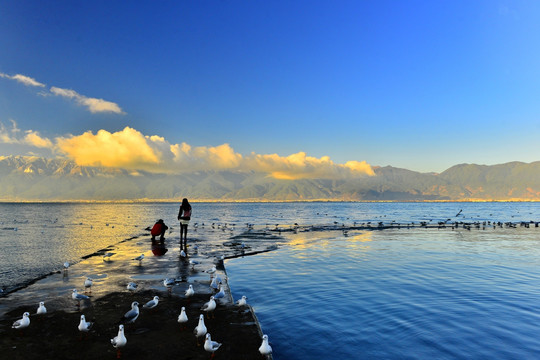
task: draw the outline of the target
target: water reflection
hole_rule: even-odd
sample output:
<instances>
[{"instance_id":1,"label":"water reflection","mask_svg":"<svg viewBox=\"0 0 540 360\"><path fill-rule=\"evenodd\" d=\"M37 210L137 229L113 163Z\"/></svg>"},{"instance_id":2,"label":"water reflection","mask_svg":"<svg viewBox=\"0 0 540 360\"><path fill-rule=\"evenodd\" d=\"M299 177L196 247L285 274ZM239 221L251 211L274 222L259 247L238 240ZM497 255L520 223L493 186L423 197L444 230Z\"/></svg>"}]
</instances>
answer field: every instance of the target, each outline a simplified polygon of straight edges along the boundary
<instances>
[{"instance_id":1,"label":"water reflection","mask_svg":"<svg viewBox=\"0 0 540 360\"><path fill-rule=\"evenodd\" d=\"M151 249L154 256L163 256L168 250L165 245L163 241L152 241Z\"/></svg>"}]
</instances>

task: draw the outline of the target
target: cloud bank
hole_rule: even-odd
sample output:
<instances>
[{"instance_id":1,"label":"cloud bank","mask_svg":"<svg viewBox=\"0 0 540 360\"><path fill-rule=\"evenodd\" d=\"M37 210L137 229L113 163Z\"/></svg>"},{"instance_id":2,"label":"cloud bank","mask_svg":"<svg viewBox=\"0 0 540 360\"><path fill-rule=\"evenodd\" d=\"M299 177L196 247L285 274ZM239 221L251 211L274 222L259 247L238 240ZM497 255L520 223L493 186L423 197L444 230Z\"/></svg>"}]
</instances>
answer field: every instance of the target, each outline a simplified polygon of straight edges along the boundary
<instances>
[{"instance_id":1,"label":"cloud bank","mask_svg":"<svg viewBox=\"0 0 540 360\"><path fill-rule=\"evenodd\" d=\"M71 89L65 89L53 86L49 88L49 92L41 92L40 95L49 95L51 94L69 99L75 100L76 103L87 108L91 113L114 113L124 115L125 113L118 104L98 98L92 98L82 95ZM21 74L17 74L12 76L4 73L0 73L0 78L4 78L14 80L27 86L38 87L44 88L46 85L37 81L30 77Z\"/></svg>"},{"instance_id":2,"label":"cloud bank","mask_svg":"<svg viewBox=\"0 0 540 360\"><path fill-rule=\"evenodd\" d=\"M350 161L343 164L334 163L327 155L319 158L309 156L304 152L283 156L276 154L260 154L252 153L246 156L238 153L228 144L213 146L192 146L186 143L172 144L161 136L147 136L129 126L120 131L112 133L102 129L95 133L88 131L80 135L67 135L50 140L31 130L26 130L23 135L12 120L12 129L8 129L0 122L0 142L22 144L35 147L48 148L56 154L70 159L83 166L97 166L173 174L206 171L230 170L235 171L252 171L267 174L276 179L290 180L305 179L342 179L363 176L373 176L374 172L370 165L364 161Z\"/></svg>"}]
</instances>

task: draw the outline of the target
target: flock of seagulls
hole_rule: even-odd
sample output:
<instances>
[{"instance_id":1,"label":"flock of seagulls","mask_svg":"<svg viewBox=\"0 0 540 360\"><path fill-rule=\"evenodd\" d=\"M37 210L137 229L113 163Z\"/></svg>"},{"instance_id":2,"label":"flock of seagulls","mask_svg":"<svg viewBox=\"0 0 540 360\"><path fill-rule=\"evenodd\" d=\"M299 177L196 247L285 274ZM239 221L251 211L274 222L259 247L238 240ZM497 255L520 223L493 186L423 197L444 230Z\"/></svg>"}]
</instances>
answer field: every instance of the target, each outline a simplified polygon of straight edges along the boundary
<instances>
[{"instance_id":1,"label":"flock of seagulls","mask_svg":"<svg viewBox=\"0 0 540 360\"><path fill-rule=\"evenodd\" d=\"M117 357L121 358L121 349L127 344L127 340L124 330L125 325L134 323L138 318L140 314L139 303L134 300L131 305L131 309L125 313L121 319L117 334L114 338L110 339L111 344L117 351ZM204 322L205 316L200 313L198 323L193 332L199 347L200 345L200 339L204 339L204 350L210 353L213 359L215 353L223 344L212 340L211 336ZM211 296L208 302L204 303L200 310L205 313L207 318L210 318L210 314L215 318L214 312L217 307L216 299L222 299L225 295L224 287L220 278L215 274L217 270L215 264L211 269L207 270L215 284L219 284L219 292ZM82 339L82 334L88 335L94 324L86 320L84 314L80 316L78 327ZM12 328L20 330L27 328L30 324L29 312L25 312L22 318L13 323ZM264 335L259 351L263 356L267 356L271 354L272 350L268 342L268 336ZM77 289L72 289L72 299L77 301L77 306L80 307L80 302L89 299L89 296L79 293ZM177 319L177 321L185 329L188 319L185 307L182 307ZM142 307L146 309L153 309L157 307L159 303L159 296L154 296L152 299L145 303ZM36 315L42 315L48 313L43 301L39 305L36 311ZM186 299L191 298L195 293L192 283L189 285L185 292ZM175 283L175 279L169 278L163 279L163 283L169 290ZM90 291L94 281L88 276L84 283L84 287ZM236 302L237 307L247 306L247 297L244 296ZM127 286L127 290L133 293L137 288L137 284L131 281ZM66 263L63 269L67 269L70 266Z\"/></svg>"},{"instance_id":2,"label":"flock of seagulls","mask_svg":"<svg viewBox=\"0 0 540 360\"><path fill-rule=\"evenodd\" d=\"M217 268L214 264L210 269L203 271L210 275L210 286L212 290L217 291L200 309L201 313L197 325L193 331L198 346L200 346L200 340L204 339L204 350L211 353L212 359L217 351L223 344L213 340L205 324L205 314L208 319L215 318L215 311L219 300L225 298L225 290L220 277L217 273ZM127 339L124 330L125 325L134 323L140 316L139 302L133 301L130 309L121 317L117 335L110 340L111 344L117 351L117 356L121 357L121 349L127 345ZM84 280L84 294L79 293L77 289L72 289L71 294L72 299L76 301L79 308L81 302L91 298L85 293L91 293L94 281L90 276ZM83 334L87 336L95 323L87 321L83 313L77 326L82 338ZM27 328L30 324L30 312L25 312L22 317L13 323L12 328L19 330ZM264 334L259 351L263 356L269 356L272 351L268 341L268 336ZM177 318L177 322L186 328L188 318L185 307L182 307L180 313ZM155 296L143 305L143 309L155 309L159 303L159 296ZM165 278L162 283L170 293L177 280L173 278ZM196 294L192 284L189 284L184 294L188 301ZM36 315L46 314L47 310L43 301L41 301L36 311ZM137 290L138 286L135 282L129 282L126 287L129 292L133 293ZM240 307L247 307L247 297L243 296L235 304ZM108 252L103 255L103 261L108 261L116 253ZM69 262L64 262L63 271L65 277L70 266ZM141 263L146 255L142 254L132 259ZM190 258L189 263L192 267L201 263Z\"/></svg>"}]
</instances>

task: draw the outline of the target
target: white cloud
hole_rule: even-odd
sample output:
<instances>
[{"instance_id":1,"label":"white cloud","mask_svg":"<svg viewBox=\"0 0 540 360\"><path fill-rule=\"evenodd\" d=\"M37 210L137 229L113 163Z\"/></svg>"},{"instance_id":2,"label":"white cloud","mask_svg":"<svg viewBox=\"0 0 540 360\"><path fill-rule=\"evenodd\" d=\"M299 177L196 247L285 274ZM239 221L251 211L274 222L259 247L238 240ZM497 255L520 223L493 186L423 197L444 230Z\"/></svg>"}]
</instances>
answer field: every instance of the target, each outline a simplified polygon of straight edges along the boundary
<instances>
[{"instance_id":1,"label":"white cloud","mask_svg":"<svg viewBox=\"0 0 540 360\"><path fill-rule=\"evenodd\" d=\"M0 143L11 144L23 145L32 147L52 149L54 148L53 142L47 138L41 136L39 132L31 130L25 131L25 135L21 137L20 134L20 129L18 129L17 124L14 120L9 121L13 124L10 130L0 121Z\"/></svg>"},{"instance_id":2,"label":"white cloud","mask_svg":"<svg viewBox=\"0 0 540 360\"><path fill-rule=\"evenodd\" d=\"M75 100L79 104L86 107L91 113L108 113L125 114L125 113L118 104L102 99L96 98L92 98L82 95L71 89L64 89L52 86L48 92L45 90L39 92L38 95L45 96L51 94ZM4 78L14 80L28 86L39 87L43 88L47 85L41 83L30 77L22 74L10 75L0 72L0 78Z\"/></svg>"},{"instance_id":3,"label":"white cloud","mask_svg":"<svg viewBox=\"0 0 540 360\"><path fill-rule=\"evenodd\" d=\"M27 86L41 87L45 87L45 84L43 84L30 77L21 74L17 74L12 76L9 75L4 73L0 73L0 77L14 80L23 84Z\"/></svg>"},{"instance_id":4,"label":"white cloud","mask_svg":"<svg viewBox=\"0 0 540 360\"><path fill-rule=\"evenodd\" d=\"M114 113L121 114L125 114L122 110L118 104L108 101L102 99L94 98L90 98L83 95L79 94L75 91L70 89L64 89L52 86L50 89L50 92L57 96L61 96L67 98L73 99L81 105L86 106L91 113L109 112Z\"/></svg>"}]
</instances>

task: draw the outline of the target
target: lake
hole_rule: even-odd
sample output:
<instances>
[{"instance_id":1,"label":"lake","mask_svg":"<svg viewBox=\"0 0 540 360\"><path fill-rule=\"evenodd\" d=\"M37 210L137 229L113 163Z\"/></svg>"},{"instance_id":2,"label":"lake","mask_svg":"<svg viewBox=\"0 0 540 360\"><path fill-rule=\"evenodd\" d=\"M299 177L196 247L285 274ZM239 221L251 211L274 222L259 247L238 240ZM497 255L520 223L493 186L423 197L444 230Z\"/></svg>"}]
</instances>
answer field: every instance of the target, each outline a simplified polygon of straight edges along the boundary
<instances>
[{"instance_id":1,"label":"lake","mask_svg":"<svg viewBox=\"0 0 540 360\"><path fill-rule=\"evenodd\" d=\"M247 296L273 346L275 359L319 359L342 358L369 359L535 359L540 352L539 329L540 300L540 229L533 223L540 220L540 203L316 203L193 203L193 215L190 234L202 241L222 242L246 232L249 228L265 230L283 229L277 250L253 256L228 260L225 264L234 298ZM175 227L178 203L117 204L7 204L0 204L0 285L9 291L20 287L38 277L60 269L64 261L77 262L84 256L130 237L140 235L160 217ZM458 221L479 225L469 230L459 228L417 227L419 223L435 224ZM376 230L379 224L403 224L400 228ZM356 225L372 223L375 230L354 229ZM516 227L493 226L493 222L512 222ZM227 223L227 231L215 231ZM520 221L527 222L528 227L520 226ZM178 236L173 230L169 236Z\"/></svg>"}]
</instances>

